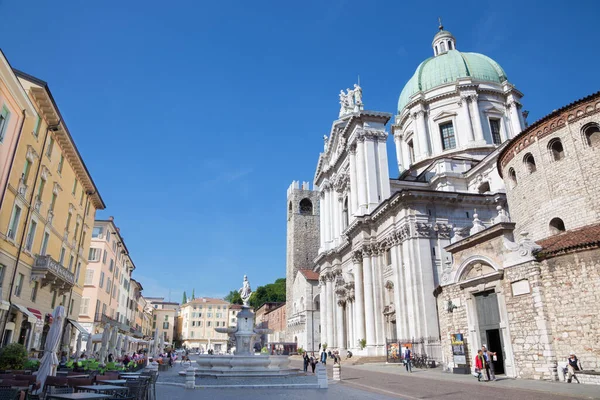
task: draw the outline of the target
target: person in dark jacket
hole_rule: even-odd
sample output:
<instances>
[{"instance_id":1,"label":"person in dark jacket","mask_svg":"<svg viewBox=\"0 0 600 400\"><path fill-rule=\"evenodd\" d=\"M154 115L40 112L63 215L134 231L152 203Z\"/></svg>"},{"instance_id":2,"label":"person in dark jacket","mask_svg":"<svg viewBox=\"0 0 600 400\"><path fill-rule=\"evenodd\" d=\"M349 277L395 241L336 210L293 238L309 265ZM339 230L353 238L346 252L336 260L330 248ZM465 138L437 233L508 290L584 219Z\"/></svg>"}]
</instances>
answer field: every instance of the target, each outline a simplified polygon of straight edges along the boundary
<instances>
[{"instance_id":1,"label":"person in dark jacket","mask_svg":"<svg viewBox=\"0 0 600 400\"><path fill-rule=\"evenodd\" d=\"M316 367L317 361L315 357L314 352L313 352L311 357L310 358L310 363L312 370L313 375L315 373L315 369Z\"/></svg>"},{"instance_id":2,"label":"person in dark jacket","mask_svg":"<svg viewBox=\"0 0 600 400\"><path fill-rule=\"evenodd\" d=\"M327 354L324 349L321 354L320 360L325 366L326 364L327 358Z\"/></svg>"},{"instance_id":3,"label":"person in dark jacket","mask_svg":"<svg viewBox=\"0 0 600 400\"><path fill-rule=\"evenodd\" d=\"M310 360L307 352L304 352L303 357L303 368L304 372L307 372L308 370L308 366L310 362Z\"/></svg>"}]
</instances>

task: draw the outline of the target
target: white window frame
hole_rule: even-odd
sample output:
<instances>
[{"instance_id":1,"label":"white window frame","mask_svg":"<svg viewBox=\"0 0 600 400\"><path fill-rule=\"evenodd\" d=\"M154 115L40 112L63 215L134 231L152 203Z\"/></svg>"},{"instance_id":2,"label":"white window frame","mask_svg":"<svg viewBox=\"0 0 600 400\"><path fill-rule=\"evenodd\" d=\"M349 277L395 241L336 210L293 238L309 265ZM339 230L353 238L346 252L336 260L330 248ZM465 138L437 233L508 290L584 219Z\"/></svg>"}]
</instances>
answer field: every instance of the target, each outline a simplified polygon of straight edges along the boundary
<instances>
[{"instance_id":1,"label":"white window frame","mask_svg":"<svg viewBox=\"0 0 600 400\"><path fill-rule=\"evenodd\" d=\"M24 248L26 252L31 253L35 240L35 236L37 232L37 229L39 225L39 222L33 215L30 221L28 229L28 233L26 237L25 246ZM32 228L35 223L35 228L32 233Z\"/></svg>"},{"instance_id":2,"label":"white window frame","mask_svg":"<svg viewBox=\"0 0 600 400\"><path fill-rule=\"evenodd\" d=\"M20 220L22 216L24 208L20 202L15 202L11 215L11 216L7 230L7 236L6 234L8 240L14 243L15 240L18 233L19 228ZM18 218L16 218L16 209L19 208Z\"/></svg>"},{"instance_id":3,"label":"white window frame","mask_svg":"<svg viewBox=\"0 0 600 400\"><path fill-rule=\"evenodd\" d=\"M0 143L2 143L4 139L6 131L10 122L10 118L12 114L10 110L6 105L7 104L3 104L0 112L0 116L3 112L5 115L5 117L0 117L1 118L0 123Z\"/></svg>"}]
</instances>

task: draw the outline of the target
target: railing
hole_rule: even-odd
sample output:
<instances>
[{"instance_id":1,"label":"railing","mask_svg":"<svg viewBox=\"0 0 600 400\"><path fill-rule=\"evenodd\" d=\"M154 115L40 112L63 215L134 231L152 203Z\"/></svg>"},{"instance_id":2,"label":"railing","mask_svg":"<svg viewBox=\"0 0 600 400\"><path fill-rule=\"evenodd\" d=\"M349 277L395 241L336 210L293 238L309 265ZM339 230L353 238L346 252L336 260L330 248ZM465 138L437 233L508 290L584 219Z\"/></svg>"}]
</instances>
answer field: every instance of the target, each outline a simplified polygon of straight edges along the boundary
<instances>
[{"instance_id":1,"label":"railing","mask_svg":"<svg viewBox=\"0 0 600 400\"><path fill-rule=\"evenodd\" d=\"M300 325L305 324L306 320L306 315L297 315L288 319L287 323L287 327L288 326Z\"/></svg>"},{"instance_id":2,"label":"railing","mask_svg":"<svg viewBox=\"0 0 600 400\"><path fill-rule=\"evenodd\" d=\"M100 322L104 324L109 323L107 324L115 325L120 324L116 320L104 314L100 313L96 313L94 319L95 322Z\"/></svg>"},{"instance_id":3,"label":"railing","mask_svg":"<svg viewBox=\"0 0 600 400\"><path fill-rule=\"evenodd\" d=\"M63 291L69 289L74 285L75 281L74 273L70 271L48 255L42 256L37 255L32 271L32 275L43 278L42 287L50 283L56 291L56 287L60 286ZM57 277L61 282L56 282Z\"/></svg>"}]
</instances>

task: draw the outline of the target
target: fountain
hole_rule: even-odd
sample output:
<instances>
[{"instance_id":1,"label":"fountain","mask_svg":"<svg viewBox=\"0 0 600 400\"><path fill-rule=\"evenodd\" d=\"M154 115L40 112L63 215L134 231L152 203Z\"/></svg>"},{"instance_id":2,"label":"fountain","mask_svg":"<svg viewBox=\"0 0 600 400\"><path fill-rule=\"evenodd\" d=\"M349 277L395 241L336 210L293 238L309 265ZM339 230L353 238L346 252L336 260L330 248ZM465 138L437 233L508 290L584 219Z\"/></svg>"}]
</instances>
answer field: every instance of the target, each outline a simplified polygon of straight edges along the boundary
<instances>
[{"instance_id":1,"label":"fountain","mask_svg":"<svg viewBox=\"0 0 600 400\"><path fill-rule=\"evenodd\" d=\"M242 310L237 315L237 323L235 327L223 328L215 328L216 332L228 334L235 337L236 347L233 355L201 355L197 362L198 366L195 370L195 376L232 377L257 376L286 376L298 374L299 370L289 368L289 356L284 356L263 354L255 355L253 346L257 336L273 332L269 329L254 328L255 317L248 304L249 299L252 292L247 277L245 275L243 286L239 291L243 302Z\"/></svg>"}]
</instances>

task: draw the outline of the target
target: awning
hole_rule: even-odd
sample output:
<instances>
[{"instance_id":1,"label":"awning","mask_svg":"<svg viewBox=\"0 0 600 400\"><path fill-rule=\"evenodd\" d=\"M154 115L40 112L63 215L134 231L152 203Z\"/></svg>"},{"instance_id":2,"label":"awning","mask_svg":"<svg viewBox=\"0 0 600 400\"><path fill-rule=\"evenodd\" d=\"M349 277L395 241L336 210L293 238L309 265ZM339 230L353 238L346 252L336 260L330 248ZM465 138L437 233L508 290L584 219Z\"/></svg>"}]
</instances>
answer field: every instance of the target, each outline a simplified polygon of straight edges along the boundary
<instances>
[{"instance_id":1,"label":"awning","mask_svg":"<svg viewBox=\"0 0 600 400\"><path fill-rule=\"evenodd\" d=\"M42 314L39 310L29 307L27 307L28 310L36 316L39 320L43 320L42 315Z\"/></svg>"},{"instance_id":2,"label":"awning","mask_svg":"<svg viewBox=\"0 0 600 400\"><path fill-rule=\"evenodd\" d=\"M72 319L66 319L78 330L83 334L87 335L90 333L76 321Z\"/></svg>"},{"instance_id":3,"label":"awning","mask_svg":"<svg viewBox=\"0 0 600 400\"><path fill-rule=\"evenodd\" d=\"M34 324L37 322L38 318L30 311L25 307L15 303L11 304L16 308L23 314L25 315L30 323Z\"/></svg>"}]
</instances>

